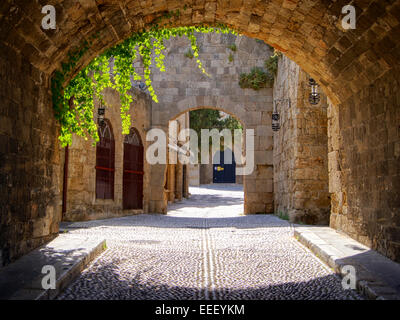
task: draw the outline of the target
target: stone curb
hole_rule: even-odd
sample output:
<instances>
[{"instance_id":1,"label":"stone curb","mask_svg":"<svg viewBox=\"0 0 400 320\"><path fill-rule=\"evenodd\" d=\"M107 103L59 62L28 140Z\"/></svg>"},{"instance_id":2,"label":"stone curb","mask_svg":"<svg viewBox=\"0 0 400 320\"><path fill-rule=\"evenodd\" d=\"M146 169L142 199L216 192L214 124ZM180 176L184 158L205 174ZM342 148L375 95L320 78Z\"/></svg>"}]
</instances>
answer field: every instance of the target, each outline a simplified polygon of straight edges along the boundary
<instances>
[{"instance_id":1,"label":"stone curb","mask_svg":"<svg viewBox=\"0 0 400 320\"><path fill-rule=\"evenodd\" d=\"M299 231L294 225L294 237L303 245L309 249L324 263L334 270L335 273L341 277L343 276L341 271L344 266L349 264L349 262L343 262L340 257L341 253L336 248L319 237L315 233L308 231ZM364 268L362 265L352 262L352 264L356 269L357 273L356 286L356 291L367 299L374 300L400 300L400 295L392 288L387 284L383 282Z\"/></svg>"},{"instance_id":2,"label":"stone curb","mask_svg":"<svg viewBox=\"0 0 400 320\"><path fill-rule=\"evenodd\" d=\"M68 270L62 274L60 276L56 281L56 290L47 290L42 293L36 300L51 300L57 297L68 285L72 283L91 262L99 255L106 250L106 240L104 239L95 247L83 257L78 261Z\"/></svg>"},{"instance_id":3,"label":"stone curb","mask_svg":"<svg viewBox=\"0 0 400 320\"><path fill-rule=\"evenodd\" d=\"M90 247L73 261L67 268L65 268L60 272L56 272L56 289L44 289L40 286L44 275L42 274L34 278L34 280L30 282L30 285L26 285L24 288L17 291L8 299L11 300L51 300L56 298L71 282L75 280L86 267L92 261L106 249L106 240L102 240L97 244Z\"/></svg>"}]
</instances>

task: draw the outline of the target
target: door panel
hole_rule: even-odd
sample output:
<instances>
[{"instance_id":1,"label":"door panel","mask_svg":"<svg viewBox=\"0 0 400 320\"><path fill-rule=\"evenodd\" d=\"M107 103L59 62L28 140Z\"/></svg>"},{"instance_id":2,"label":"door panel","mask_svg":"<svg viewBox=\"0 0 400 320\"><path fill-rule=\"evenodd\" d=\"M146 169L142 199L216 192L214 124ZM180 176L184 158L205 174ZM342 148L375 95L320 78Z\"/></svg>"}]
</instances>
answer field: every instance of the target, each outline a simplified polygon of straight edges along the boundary
<instances>
[{"instance_id":1,"label":"door panel","mask_svg":"<svg viewBox=\"0 0 400 320\"><path fill-rule=\"evenodd\" d=\"M100 140L96 146L96 199L114 199L114 181L115 159L115 143L112 132L111 126L106 119L104 126L99 129L99 134Z\"/></svg>"},{"instance_id":2,"label":"door panel","mask_svg":"<svg viewBox=\"0 0 400 320\"><path fill-rule=\"evenodd\" d=\"M134 143L138 144L138 139L132 139L132 137L126 137L124 145L124 150L123 193L123 209L143 209L143 146L132 144ZM137 134L136 131L130 134Z\"/></svg>"},{"instance_id":3,"label":"door panel","mask_svg":"<svg viewBox=\"0 0 400 320\"><path fill-rule=\"evenodd\" d=\"M233 155L232 156L232 163L230 164L224 164L224 151L219 151L220 153L220 162L218 165L217 163L213 164L213 182L216 183L235 183L236 181L236 174L235 172L236 168L236 164ZM230 150L226 150L225 152L231 152ZM216 159L216 157L213 158Z\"/></svg>"}]
</instances>

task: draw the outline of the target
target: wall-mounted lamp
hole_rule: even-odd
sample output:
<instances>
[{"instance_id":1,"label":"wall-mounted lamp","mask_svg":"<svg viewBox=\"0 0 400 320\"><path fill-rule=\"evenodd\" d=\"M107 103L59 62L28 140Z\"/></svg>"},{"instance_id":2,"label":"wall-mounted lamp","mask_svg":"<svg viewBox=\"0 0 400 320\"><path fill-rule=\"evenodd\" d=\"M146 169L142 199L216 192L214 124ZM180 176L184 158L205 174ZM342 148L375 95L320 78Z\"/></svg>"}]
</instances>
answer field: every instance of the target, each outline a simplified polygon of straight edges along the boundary
<instances>
[{"instance_id":1,"label":"wall-mounted lamp","mask_svg":"<svg viewBox=\"0 0 400 320\"><path fill-rule=\"evenodd\" d=\"M98 123L101 127L102 126L104 125L105 113L105 108L102 103L103 102L100 102L100 106L98 108Z\"/></svg>"},{"instance_id":2,"label":"wall-mounted lamp","mask_svg":"<svg viewBox=\"0 0 400 320\"><path fill-rule=\"evenodd\" d=\"M320 95L318 92L318 85L314 79L310 77L309 81L309 85L311 89L311 91L309 95L309 100L310 104L315 105L319 103L320 99Z\"/></svg>"},{"instance_id":3,"label":"wall-mounted lamp","mask_svg":"<svg viewBox=\"0 0 400 320\"><path fill-rule=\"evenodd\" d=\"M278 111L277 110L277 103L283 102L287 102L288 104L288 110L291 106L291 102L290 99L275 99L274 102L274 104L272 116L272 130L276 132L277 131L279 131L280 127L280 115Z\"/></svg>"},{"instance_id":4,"label":"wall-mounted lamp","mask_svg":"<svg viewBox=\"0 0 400 320\"><path fill-rule=\"evenodd\" d=\"M280 114L278 112L274 111L272 114L272 130L275 131L279 131L280 127Z\"/></svg>"}]
</instances>

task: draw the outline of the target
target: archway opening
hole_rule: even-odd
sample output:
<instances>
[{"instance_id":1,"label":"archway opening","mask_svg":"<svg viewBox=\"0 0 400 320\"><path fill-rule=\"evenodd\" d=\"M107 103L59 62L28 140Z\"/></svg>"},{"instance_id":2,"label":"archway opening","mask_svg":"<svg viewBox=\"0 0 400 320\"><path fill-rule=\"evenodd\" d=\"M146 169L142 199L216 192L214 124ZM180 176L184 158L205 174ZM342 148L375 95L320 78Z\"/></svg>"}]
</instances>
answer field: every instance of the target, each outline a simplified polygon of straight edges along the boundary
<instances>
[{"instance_id":1,"label":"archway opening","mask_svg":"<svg viewBox=\"0 0 400 320\"><path fill-rule=\"evenodd\" d=\"M202 217L207 210L209 216L212 210L215 217L221 217L229 215L242 215L244 211L244 191L243 186L244 176L236 174L236 157L241 166L246 158L245 144L243 139L244 133L244 127L243 122L229 112L220 108L196 107L181 113L170 120L168 127L168 159L178 159L177 163L167 163L164 188L168 204L168 213L173 214L186 212L187 216Z\"/></svg>"},{"instance_id":2,"label":"archway opening","mask_svg":"<svg viewBox=\"0 0 400 320\"><path fill-rule=\"evenodd\" d=\"M329 150L332 162L333 202L331 225L336 228L398 260L398 245L392 236L400 228L395 216L399 206L398 187L399 150L398 117L398 108L399 40L399 25L396 20L399 10L399 0L383 4L378 1L358 3L357 14L360 23L356 30L343 30L340 26L341 2L317 1L236 2L221 1L214 3L205 2L192 6L167 0L160 6L144 4L133 1L122 5L118 2L105 0L99 3L71 6L62 3L56 8L63 12L55 30L46 31L39 28L42 17L35 3L30 6L19 4L3 6L1 26L7 36L2 39L2 63L4 74L14 75L2 81L4 106L20 112L5 112L1 134L3 146L7 146L6 161L1 173L6 177L18 177L19 184L29 186L17 192L11 183L5 183L4 212L13 220L2 225L4 259L8 261L29 250L28 242L39 245L57 233L56 225L60 215L60 194L54 184L58 177L57 166L52 166L59 156L56 137L58 128L55 122L48 121L48 115L52 113L48 81L53 71L60 68L71 50L84 39L98 33L98 37L76 66L78 70L105 48L119 42L130 34L150 25L167 12L179 9L180 15L170 15L165 24L188 25L226 23L254 38L264 39L273 45L280 44L283 51L321 84L335 105L330 119L337 132ZM43 225L38 218L46 216L46 228L34 230L29 227L32 219ZM15 225L24 225L26 232L19 234L15 233ZM44 191L36 198L31 197L32 189ZM19 128L31 128L21 135ZM391 187L375 188L386 183ZM38 174L32 175L33 169L37 169ZM21 82L20 73L26 75ZM385 124L377 128L376 123Z\"/></svg>"}]
</instances>

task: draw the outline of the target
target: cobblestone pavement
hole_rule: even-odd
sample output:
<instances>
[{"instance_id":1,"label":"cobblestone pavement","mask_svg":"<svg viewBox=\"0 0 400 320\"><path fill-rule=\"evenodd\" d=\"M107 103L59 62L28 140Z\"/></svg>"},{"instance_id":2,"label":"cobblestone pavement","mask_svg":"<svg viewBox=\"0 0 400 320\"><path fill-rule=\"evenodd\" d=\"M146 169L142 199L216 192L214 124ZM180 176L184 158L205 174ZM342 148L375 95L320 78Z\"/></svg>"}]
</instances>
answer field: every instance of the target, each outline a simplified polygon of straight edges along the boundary
<instances>
[{"instance_id":1,"label":"cobblestone pavement","mask_svg":"<svg viewBox=\"0 0 400 320\"><path fill-rule=\"evenodd\" d=\"M87 236L107 239L108 249L100 256L60 295L58 299L361 299L356 293L342 289L340 279L305 248L295 240L289 223L272 215L259 215L243 216L243 193L240 185L211 185L198 188L190 188L191 198L169 206L168 215L143 215L68 224L70 232Z\"/></svg>"}]
</instances>

